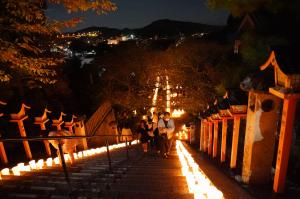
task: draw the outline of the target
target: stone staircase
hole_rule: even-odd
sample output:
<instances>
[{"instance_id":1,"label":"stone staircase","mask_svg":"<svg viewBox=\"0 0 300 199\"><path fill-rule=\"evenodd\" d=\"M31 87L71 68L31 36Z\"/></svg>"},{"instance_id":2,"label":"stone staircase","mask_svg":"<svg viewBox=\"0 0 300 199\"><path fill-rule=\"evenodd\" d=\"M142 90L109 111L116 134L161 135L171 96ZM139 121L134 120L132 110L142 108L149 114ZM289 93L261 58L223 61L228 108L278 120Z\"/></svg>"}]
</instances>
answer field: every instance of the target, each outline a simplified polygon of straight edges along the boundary
<instances>
[{"instance_id":1,"label":"stone staircase","mask_svg":"<svg viewBox=\"0 0 300 199\"><path fill-rule=\"evenodd\" d=\"M175 198L193 198L193 194L190 194L184 177L182 176L180 163L174 147L169 159L163 159L154 154L144 155L138 146L131 146L129 153L129 160L127 158L125 149L121 149L111 152L113 172L109 170L106 153L90 158L83 159L68 167L70 182L70 186L65 180L64 173L60 167L33 172L28 173L21 176L8 176L3 179L0 186L0 198L80 198L159 198Z\"/></svg>"},{"instance_id":2,"label":"stone staircase","mask_svg":"<svg viewBox=\"0 0 300 199\"><path fill-rule=\"evenodd\" d=\"M168 159L163 159L154 155L149 155L143 156L138 159L132 161L130 166L127 167L128 169L117 182L111 185L110 190L106 192L105 198L129 198L133 199L144 198L170 198L175 199L184 198L182 199L194 198L193 194L189 193L185 177L181 173L181 166L175 150L175 147Z\"/></svg>"}]
</instances>

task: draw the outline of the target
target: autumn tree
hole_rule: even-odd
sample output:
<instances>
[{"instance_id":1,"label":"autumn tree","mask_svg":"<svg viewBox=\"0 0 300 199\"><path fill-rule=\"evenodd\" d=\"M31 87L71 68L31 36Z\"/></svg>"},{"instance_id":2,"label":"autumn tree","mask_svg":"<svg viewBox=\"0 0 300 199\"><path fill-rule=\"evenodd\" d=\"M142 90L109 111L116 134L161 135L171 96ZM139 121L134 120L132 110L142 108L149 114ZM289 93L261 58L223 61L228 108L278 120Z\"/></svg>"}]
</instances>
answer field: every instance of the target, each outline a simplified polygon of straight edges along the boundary
<instances>
[{"instance_id":1,"label":"autumn tree","mask_svg":"<svg viewBox=\"0 0 300 199\"><path fill-rule=\"evenodd\" d=\"M93 64L91 74L101 74L100 77L95 77L94 85L90 86L94 91L90 93L96 100L105 99L109 100L114 104L120 104L129 109L136 109L142 111L149 110L152 104L152 100L157 76L161 78L158 100L158 108L165 111L166 99L165 97L166 93L166 76L168 76L173 93L177 92L178 97L172 98L172 108L183 108L190 112L196 113L206 106L209 101L212 100L215 94L215 87L220 81L221 77L216 66L222 56L226 53L228 49L216 43L212 42L191 39L187 39L179 46L174 43L165 48L153 48L150 40L146 46L140 45L136 45L135 42L127 42L111 48L98 56ZM176 90L177 84L181 89Z\"/></svg>"},{"instance_id":2,"label":"autumn tree","mask_svg":"<svg viewBox=\"0 0 300 199\"><path fill-rule=\"evenodd\" d=\"M55 70L58 65L64 61L60 55L54 55L49 52L49 42L51 38L55 37L61 28L75 26L80 20L79 18L68 21L57 21L47 18L44 13L48 3L62 4L66 8L68 12L72 12L93 10L99 14L116 10L116 5L108 0L96 0L92 1L86 0L30 0L2 0L0 3L0 82L7 82L17 76L24 77L40 82L50 84L54 83L56 80L57 71Z\"/></svg>"}]
</instances>

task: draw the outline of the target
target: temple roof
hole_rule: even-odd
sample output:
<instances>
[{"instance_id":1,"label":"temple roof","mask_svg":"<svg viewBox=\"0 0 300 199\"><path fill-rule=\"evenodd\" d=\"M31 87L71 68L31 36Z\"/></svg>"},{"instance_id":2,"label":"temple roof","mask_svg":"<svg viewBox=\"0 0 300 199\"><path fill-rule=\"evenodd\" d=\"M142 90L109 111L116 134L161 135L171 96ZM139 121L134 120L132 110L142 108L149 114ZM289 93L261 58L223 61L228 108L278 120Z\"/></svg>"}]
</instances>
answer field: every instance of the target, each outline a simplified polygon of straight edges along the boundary
<instances>
[{"instance_id":1,"label":"temple roof","mask_svg":"<svg viewBox=\"0 0 300 199\"><path fill-rule=\"evenodd\" d=\"M278 65L282 71L283 72L286 74L300 74L300 66L299 53L298 49L291 47L285 47L287 46L282 47L276 46L278 47L273 47L272 49L275 53L275 58Z\"/></svg>"}]
</instances>

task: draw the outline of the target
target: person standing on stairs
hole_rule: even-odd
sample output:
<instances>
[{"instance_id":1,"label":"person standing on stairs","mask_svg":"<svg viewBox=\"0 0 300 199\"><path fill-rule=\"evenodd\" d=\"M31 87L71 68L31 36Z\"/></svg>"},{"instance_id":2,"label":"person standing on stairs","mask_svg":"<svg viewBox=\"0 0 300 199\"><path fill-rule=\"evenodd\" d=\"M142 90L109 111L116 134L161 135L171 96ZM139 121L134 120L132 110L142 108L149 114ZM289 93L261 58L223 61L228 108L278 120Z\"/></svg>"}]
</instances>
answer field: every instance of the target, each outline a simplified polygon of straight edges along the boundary
<instances>
[{"instance_id":1,"label":"person standing on stairs","mask_svg":"<svg viewBox=\"0 0 300 199\"><path fill-rule=\"evenodd\" d=\"M141 143L142 144L143 152L146 153L148 152L148 145L149 137L148 133L153 130L151 129L149 129L146 121L145 120L141 120L137 130L137 133Z\"/></svg>"},{"instance_id":2,"label":"person standing on stairs","mask_svg":"<svg viewBox=\"0 0 300 199\"><path fill-rule=\"evenodd\" d=\"M170 114L169 112L165 112L163 118L159 120L158 124L159 136L160 149L161 155L165 158L167 157L169 153L172 146L173 140L173 135L175 128L174 120L170 118Z\"/></svg>"},{"instance_id":3,"label":"person standing on stairs","mask_svg":"<svg viewBox=\"0 0 300 199\"><path fill-rule=\"evenodd\" d=\"M126 112L125 110L122 114L122 116L119 122L119 126L118 128L120 129L121 135L121 140L119 141L124 142L126 142L126 140L131 144L132 139L133 141L132 127L132 123L130 119L129 118L127 110Z\"/></svg>"}]
</instances>

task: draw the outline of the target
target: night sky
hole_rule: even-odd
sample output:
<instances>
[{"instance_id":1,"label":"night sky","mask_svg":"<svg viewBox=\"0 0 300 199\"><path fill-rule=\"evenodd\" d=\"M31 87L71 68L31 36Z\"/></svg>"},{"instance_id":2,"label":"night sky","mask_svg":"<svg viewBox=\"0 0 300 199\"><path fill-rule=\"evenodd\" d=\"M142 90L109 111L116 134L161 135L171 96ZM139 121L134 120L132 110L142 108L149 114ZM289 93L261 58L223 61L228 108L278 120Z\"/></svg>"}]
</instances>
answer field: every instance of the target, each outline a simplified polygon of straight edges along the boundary
<instances>
[{"instance_id":1,"label":"night sky","mask_svg":"<svg viewBox=\"0 0 300 199\"><path fill-rule=\"evenodd\" d=\"M117 28L138 28L143 27L156 20L161 19L170 19L182 21L198 22L200 23L218 25L222 25L226 23L227 13L223 11L213 11L206 7L205 0L111 0L116 3L118 7L117 11L104 15L97 15L91 12L72 14L67 13L61 5L49 5L48 9L46 12L49 17L56 19L68 19L75 16L84 16L85 18L84 22L80 23L74 30L92 26L101 26Z\"/></svg>"}]
</instances>

